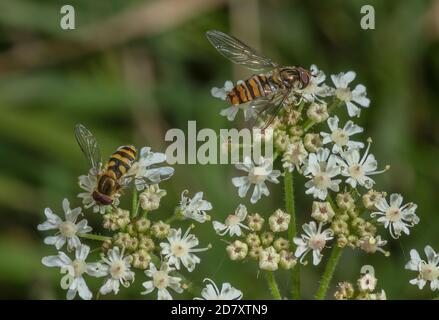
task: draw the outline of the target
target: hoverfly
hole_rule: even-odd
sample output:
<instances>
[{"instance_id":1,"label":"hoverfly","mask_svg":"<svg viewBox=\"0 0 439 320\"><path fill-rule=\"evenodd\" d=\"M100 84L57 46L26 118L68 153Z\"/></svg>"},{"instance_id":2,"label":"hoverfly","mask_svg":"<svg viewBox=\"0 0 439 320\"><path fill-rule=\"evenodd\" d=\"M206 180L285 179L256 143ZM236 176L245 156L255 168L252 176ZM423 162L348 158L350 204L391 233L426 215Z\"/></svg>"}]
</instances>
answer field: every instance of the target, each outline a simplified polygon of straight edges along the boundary
<instances>
[{"instance_id":1,"label":"hoverfly","mask_svg":"<svg viewBox=\"0 0 439 320\"><path fill-rule=\"evenodd\" d=\"M293 66L285 67L279 65L270 59L257 53L257 52L236 38L216 30L210 30L205 33L209 41L219 53L236 64L242 65L251 70L259 72L265 70L269 70L265 73L254 74L246 80L238 83L232 90L227 93L227 101L233 106L238 106L244 104L251 104L251 108L257 109L257 115L266 114L271 115L265 124L264 128L268 127L289 97L291 93L297 93L297 90L301 90L307 87L311 78L311 72L301 67L297 67Z\"/></svg>"},{"instance_id":2,"label":"hoverfly","mask_svg":"<svg viewBox=\"0 0 439 320\"><path fill-rule=\"evenodd\" d=\"M169 167L156 168L149 170L150 174L148 176L136 177L136 173L131 169L138 169L138 163L135 164L137 156L137 149L131 145L121 146L112 154L107 162L103 166L100 150L96 138L84 125L78 124L75 127L75 137L82 151L89 163L92 169L92 174L96 175L97 181L96 186L92 194L93 199L98 203L102 205L111 205L121 190L133 179L141 179L141 184L146 185L153 183L157 183L162 180L169 178L173 173L173 169ZM151 165L160 161L151 161ZM155 155L151 153L152 158Z\"/></svg>"}]
</instances>

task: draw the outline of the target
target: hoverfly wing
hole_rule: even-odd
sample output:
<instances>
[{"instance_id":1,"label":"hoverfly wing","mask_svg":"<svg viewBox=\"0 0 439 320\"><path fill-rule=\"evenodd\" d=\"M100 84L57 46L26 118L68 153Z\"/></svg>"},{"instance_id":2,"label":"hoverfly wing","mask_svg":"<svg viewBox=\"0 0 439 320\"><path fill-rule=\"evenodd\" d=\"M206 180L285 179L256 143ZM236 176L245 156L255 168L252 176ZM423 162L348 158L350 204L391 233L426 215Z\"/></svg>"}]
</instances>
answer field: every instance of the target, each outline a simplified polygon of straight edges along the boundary
<instances>
[{"instance_id":1,"label":"hoverfly wing","mask_svg":"<svg viewBox=\"0 0 439 320\"><path fill-rule=\"evenodd\" d=\"M268 68L273 68L278 65L270 59L259 54L254 50L236 38L216 30L210 30L206 32L206 36L209 41L216 49L222 55L233 62L244 66L255 71L261 71Z\"/></svg>"},{"instance_id":2,"label":"hoverfly wing","mask_svg":"<svg viewBox=\"0 0 439 320\"><path fill-rule=\"evenodd\" d=\"M256 126L259 120L264 120L261 129L264 130L268 128L282 108L286 99L287 99L291 91L287 90L280 90L270 96L261 98L253 102L249 105L248 112L252 114L248 116L246 114L246 119L254 118L251 123L251 127Z\"/></svg>"},{"instance_id":3,"label":"hoverfly wing","mask_svg":"<svg viewBox=\"0 0 439 320\"><path fill-rule=\"evenodd\" d=\"M92 133L84 126L81 124L77 124L75 127L75 136L78 143L82 151L89 163L91 167L96 173L99 172L102 161L101 156L100 150L96 139Z\"/></svg>"},{"instance_id":4,"label":"hoverfly wing","mask_svg":"<svg viewBox=\"0 0 439 320\"><path fill-rule=\"evenodd\" d=\"M134 182L138 189L143 189L148 186L153 184L157 184L161 182L162 181L169 179L174 173L174 169L171 167L161 167L159 168L149 168L146 173L146 174L140 177L134 177L135 181Z\"/></svg>"}]
</instances>

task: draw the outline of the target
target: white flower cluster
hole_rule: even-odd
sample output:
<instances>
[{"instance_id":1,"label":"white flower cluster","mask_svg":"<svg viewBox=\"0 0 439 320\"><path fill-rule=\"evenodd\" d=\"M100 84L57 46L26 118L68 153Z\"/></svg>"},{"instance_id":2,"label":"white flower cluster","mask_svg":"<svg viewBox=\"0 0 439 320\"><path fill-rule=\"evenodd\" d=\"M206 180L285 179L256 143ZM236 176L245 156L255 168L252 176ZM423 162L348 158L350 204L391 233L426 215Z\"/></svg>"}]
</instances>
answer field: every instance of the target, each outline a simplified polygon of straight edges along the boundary
<instances>
[{"instance_id":1,"label":"white flower cluster","mask_svg":"<svg viewBox=\"0 0 439 320\"><path fill-rule=\"evenodd\" d=\"M253 186L250 201L253 205L264 196L271 195L266 182L278 183L281 172L273 168L276 158L281 159L284 175L295 172L305 178L304 193L314 198L311 213L312 221L302 224L303 233L285 241L286 254L306 265L305 257L312 252L312 264L317 265L321 262L324 248L331 246L358 248L369 254L380 252L389 257L389 252L383 248L387 243L383 236L378 234L378 227L383 226L394 239L410 234L410 229L421 221L416 213L417 205L410 202L405 204L401 195L393 192L388 198L387 193L375 190L375 176L388 170L390 166L379 168L377 160L371 151L372 139L361 140L360 135L365 130L350 119L343 123L339 117L333 113L336 108L346 105L346 117L359 117L362 109L370 106L365 85L351 86L357 75L352 71L331 75L332 85L325 84L326 75L313 64L310 69L312 75L309 84L300 90L291 90L290 96L283 100L276 117L268 122L273 130L274 158L262 158L254 163L247 158L235 168L246 172L245 176L232 178L232 183L238 190L239 197L244 198ZM248 211L241 204L235 213L228 216L224 223L213 221L214 228L219 235L244 238L231 242L226 249L231 260L243 260L248 256L257 258L261 269L272 271L276 270L282 258L282 248L272 245L276 228L272 227L273 216L269 218L271 232L256 234L262 229L251 218L264 222L264 217L255 214L244 223ZM410 281L421 288L429 280L434 291L437 287L438 270L436 256L430 247L427 254L428 262L421 261L416 252L412 252L412 261L406 267L419 273L418 278ZM239 110L243 110L246 119L253 115L258 103L256 98L247 103L237 106L231 106L220 113L233 121ZM234 83L227 81L223 89L212 88L212 96L228 101L228 94L234 89ZM370 294L372 290L361 289L370 298L385 298L385 294ZM328 129L313 130L316 124L325 122ZM263 124L272 115L256 114ZM286 213L284 221L289 221L290 216Z\"/></svg>"},{"instance_id":2,"label":"white flower cluster","mask_svg":"<svg viewBox=\"0 0 439 320\"><path fill-rule=\"evenodd\" d=\"M119 294L120 286L127 287L136 279L135 269L142 270L150 280L143 282L144 290L141 294L148 294L156 290L158 299L172 299L171 292L181 293L191 285L177 271L186 270L191 273L201 261L197 254L208 249L210 245L200 249L198 237L189 232L195 227L191 224L183 234L182 228L173 228L171 222L177 219L183 220L190 219L202 223L210 219L206 212L212 209L211 203L203 199L203 192L196 193L194 197L190 198L187 190L183 191L174 215L165 222L160 220L153 222L146 217L160 207L161 200L167 192L159 187L159 182L170 177L174 171L171 167L151 167L165 161L165 154L151 152L150 148L141 148L139 160L135 162L124 177L124 189L133 180L133 206L131 211L119 207L121 194L116 194L112 205L102 205L95 199L94 195L102 175L91 169L89 175L79 177L79 186L87 192L79 193L85 211L89 209L92 213L102 213L102 228L107 230L108 235L91 234L92 230L86 219L78 219L84 213L81 207L71 209L69 201L65 199L62 204L65 218L61 218L49 208L45 208L46 221L38 226L39 231L56 230L56 234L45 238L44 243L55 246L58 251L57 255L44 257L41 262L47 267L59 267L64 275L61 280L61 287L67 291L67 299L74 299L78 293L81 299L91 300L93 295L86 282L87 277L105 278L98 292L103 296L110 293ZM201 293L202 299L241 299L242 292L234 288L228 283L223 284L220 291L212 280L207 279L208 283ZM96 262L88 262L90 247L82 241L94 241L100 245L91 252L101 252ZM61 250L66 243L67 253Z\"/></svg>"},{"instance_id":3,"label":"white flower cluster","mask_svg":"<svg viewBox=\"0 0 439 320\"><path fill-rule=\"evenodd\" d=\"M291 216L278 208L268 219L269 230L263 231L263 228L265 220L257 213L248 215L247 209L244 205L240 204L236 209L234 213L227 216L224 223L219 221L213 221L213 225L214 229L219 236L227 236L239 238L241 240L235 240L228 245L226 250L230 259L234 261L242 261L248 258L258 261L259 269L269 271L275 271L280 267L287 270L293 268L296 263L289 241L283 236L288 230Z\"/></svg>"}]
</instances>

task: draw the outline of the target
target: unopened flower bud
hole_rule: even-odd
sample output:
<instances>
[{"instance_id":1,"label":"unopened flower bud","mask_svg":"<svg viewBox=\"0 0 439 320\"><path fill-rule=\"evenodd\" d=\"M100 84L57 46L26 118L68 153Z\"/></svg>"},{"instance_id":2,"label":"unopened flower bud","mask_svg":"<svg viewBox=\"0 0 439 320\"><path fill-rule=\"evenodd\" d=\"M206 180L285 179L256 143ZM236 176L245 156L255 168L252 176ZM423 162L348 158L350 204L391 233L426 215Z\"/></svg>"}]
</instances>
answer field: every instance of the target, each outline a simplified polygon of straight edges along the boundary
<instances>
[{"instance_id":1,"label":"unopened flower bud","mask_svg":"<svg viewBox=\"0 0 439 320\"><path fill-rule=\"evenodd\" d=\"M269 217L269 221L270 229L274 232L282 232L288 230L289 223L291 218L290 215L279 209L278 209Z\"/></svg>"},{"instance_id":2,"label":"unopened flower bud","mask_svg":"<svg viewBox=\"0 0 439 320\"><path fill-rule=\"evenodd\" d=\"M159 221L155 223L154 223L151 228L151 234L155 237L159 239L163 239L167 237L169 233L170 229L170 225L163 222L164 221Z\"/></svg>"},{"instance_id":3,"label":"unopened flower bud","mask_svg":"<svg viewBox=\"0 0 439 320\"><path fill-rule=\"evenodd\" d=\"M236 239L233 243L227 246L226 250L228 254L230 259L234 261L238 260L242 260L246 257L248 252L248 248L247 244L240 241Z\"/></svg>"},{"instance_id":4,"label":"unopened flower bud","mask_svg":"<svg viewBox=\"0 0 439 320\"><path fill-rule=\"evenodd\" d=\"M323 145L322 142L320 135L315 133L307 133L304 138L304 145L307 151L313 153L317 152L322 146Z\"/></svg>"},{"instance_id":5,"label":"unopened flower bud","mask_svg":"<svg viewBox=\"0 0 439 320\"><path fill-rule=\"evenodd\" d=\"M262 229L264 222L264 220L259 214L255 213L255 214L247 216L248 226L254 231L259 231Z\"/></svg>"},{"instance_id":6,"label":"unopened flower bud","mask_svg":"<svg viewBox=\"0 0 439 320\"><path fill-rule=\"evenodd\" d=\"M289 241L284 238L281 237L277 239L273 242L273 246L277 251L288 250L289 248Z\"/></svg>"},{"instance_id":7,"label":"unopened flower bud","mask_svg":"<svg viewBox=\"0 0 439 320\"><path fill-rule=\"evenodd\" d=\"M265 232L263 233L262 233L260 237L261 237L261 241L263 246L270 246L274 239L274 237L273 233L269 232Z\"/></svg>"}]
</instances>

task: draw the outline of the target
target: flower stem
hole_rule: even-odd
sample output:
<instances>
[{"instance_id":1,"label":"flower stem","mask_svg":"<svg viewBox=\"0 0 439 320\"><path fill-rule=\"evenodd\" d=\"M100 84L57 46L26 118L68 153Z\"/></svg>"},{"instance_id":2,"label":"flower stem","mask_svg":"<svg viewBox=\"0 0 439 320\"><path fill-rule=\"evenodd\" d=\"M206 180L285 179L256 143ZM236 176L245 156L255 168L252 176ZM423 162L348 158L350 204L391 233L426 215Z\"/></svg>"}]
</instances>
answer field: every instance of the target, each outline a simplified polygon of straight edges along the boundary
<instances>
[{"instance_id":1,"label":"flower stem","mask_svg":"<svg viewBox=\"0 0 439 320\"><path fill-rule=\"evenodd\" d=\"M290 243L292 243L297 231L296 226L295 203L294 194L294 186L293 175L291 172L285 171L284 182L285 204L286 210L291 218L289 226L288 235L288 239ZM292 299L296 300L300 299L300 266L298 263L292 270Z\"/></svg>"},{"instance_id":2,"label":"flower stem","mask_svg":"<svg viewBox=\"0 0 439 320\"><path fill-rule=\"evenodd\" d=\"M95 240L100 241L105 241L110 240L113 238L105 236L104 236L93 234L78 234L79 237L87 239Z\"/></svg>"},{"instance_id":3,"label":"flower stem","mask_svg":"<svg viewBox=\"0 0 439 320\"><path fill-rule=\"evenodd\" d=\"M138 212L138 193L136 188L134 185L132 193L132 210L131 215L134 219L137 216Z\"/></svg>"},{"instance_id":4,"label":"flower stem","mask_svg":"<svg viewBox=\"0 0 439 320\"><path fill-rule=\"evenodd\" d=\"M273 273L272 271L267 271L266 273L266 277L269 288L274 299L279 300L283 299L282 298L277 284Z\"/></svg>"},{"instance_id":5,"label":"flower stem","mask_svg":"<svg viewBox=\"0 0 439 320\"><path fill-rule=\"evenodd\" d=\"M327 110L329 115L333 112L335 108L341 104L341 101L335 98ZM306 132L317 123L310 119L309 119L304 123L303 127L305 133Z\"/></svg>"},{"instance_id":6,"label":"flower stem","mask_svg":"<svg viewBox=\"0 0 439 320\"><path fill-rule=\"evenodd\" d=\"M325 299L327 291L335 270L338 261L342 253L343 250L344 249L336 245L334 245L331 254L324 271L321 282L315 297L317 300L321 300Z\"/></svg>"}]
</instances>

